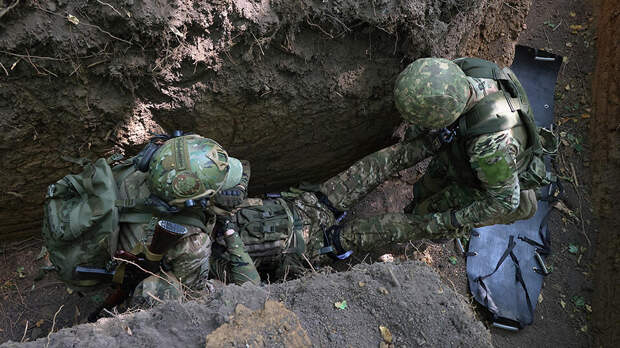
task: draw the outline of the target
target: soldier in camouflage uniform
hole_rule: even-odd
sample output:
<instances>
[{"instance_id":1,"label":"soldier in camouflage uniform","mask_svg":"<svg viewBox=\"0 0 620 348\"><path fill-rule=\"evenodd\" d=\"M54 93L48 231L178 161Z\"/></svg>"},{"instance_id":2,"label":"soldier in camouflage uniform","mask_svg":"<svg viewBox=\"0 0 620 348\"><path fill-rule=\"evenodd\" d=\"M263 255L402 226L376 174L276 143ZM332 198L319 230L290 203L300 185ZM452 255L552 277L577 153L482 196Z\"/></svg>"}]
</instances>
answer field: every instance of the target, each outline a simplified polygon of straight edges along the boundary
<instances>
[{"instance_id":1,"label":"soldier in camouflage uniform","mask_svg":"<svg viewBox=\"0 0 620 348\"><path fill-rule=\"evenodd\" d=\"M399 76L395 86L395 103L403 118L412 124L417 133L430 133L426 130L444 128L445 142L439 149L428 135L410 139L367 156L348 169L322 184L320 190L337 209L347 210L361 197L373 189L391 175L412 166L427 157L435 155L425 174L414 186L414 198L408 213L387 214L348 222L339 234L343 244L362 249L373 248L381 244L428 238L433 239L459 236L471 228L496 224L506 224L533 216L537 206L535 189L551 182L552 178L542 162L542 155L557 150L557 142L550 133L535 126L530 105L524 90L515 75L508 68L502 69L492 62L473 58L464 58L453 61L433 58L415 60Z\"/></svg>"},{"instance_id":2,"label":"soldier in camouflage uniform","mask_svg":"<svg viewBox=\"0 0 620 348\"><path fill-rule=\"evenodd\" d=\"M186 226L188 232L165 254L164 263L169 266L169 271L161 277L151 276L142 281L135 289L133 301L153 303L152 296L162 299L180 297L182 289L201 290L205 288L210 269L211 249L212 245L210 234L215 233L223 242L223 246L227 253L227 271L231 275L228 280L237 284L249 281L258 285L260 278L236 229L224 220L217 219L210 202L214 202L222 206L235 206L245 198L249 175L249 163L228 156L221 146L212 140L192 135L171 138L149 155L148 146L136 160L138 170L132 170L122 180L119 186L119 198L130 203L121 217L119 248L137 254L143 252L150 243L156 221L167 220Z\"/></svg>"}]
</instances>

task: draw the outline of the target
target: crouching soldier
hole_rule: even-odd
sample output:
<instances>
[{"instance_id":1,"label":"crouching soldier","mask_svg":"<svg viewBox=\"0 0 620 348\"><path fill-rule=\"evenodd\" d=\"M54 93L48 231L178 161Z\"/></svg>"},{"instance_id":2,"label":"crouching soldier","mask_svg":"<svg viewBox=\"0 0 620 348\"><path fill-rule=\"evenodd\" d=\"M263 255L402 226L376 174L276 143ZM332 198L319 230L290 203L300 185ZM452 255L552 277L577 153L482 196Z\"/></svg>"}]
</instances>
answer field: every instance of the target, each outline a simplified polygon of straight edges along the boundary
<instances>
[{"instance_id":1,"label":"crouching soldier","mask_svg":"<svg viewBox=\"0 0 620 348\"><path fill-rule=\"evenodd\" d=\"M61 279L71 286L84 288L112 282L116 284L117 289L89 319L95 320L100 310L120 304L133 294L134 302L147 301L151 303L168 298L179 298L187 289L200 290L206 288L212 246L210 234L214 231L224 242L224 246L229 256L229 273L237 275L228 280L240 284L248 281L259 284L260 279L238 233L216 217L212 202L228 202L232 191L237 198L244 198L249 177L249 164L229 156L220 145L211 139L176 132L173 136L161 135L154 138L137 157L122 161L120 156L101 158L94 162L83 160L84 170L78 174L70 174L48 187L44 208L43 235L50 259Z\"/></svg>"},{"instance_id":2,"label":"crouching soldier","mask_svg":"<svg viewBox=\"0 0 620 348\"><path fill-rule=\"evenodd\" d=\"M531 107L522 85L510 69L502 69L492 62L474 58L463 58L452 61L436 58L425 58L414 61L398 76L394 91L395 104L402 117L411 124L414 134L425 134L368 155L343 172L322 184L320 190L337 209L345 210L391 175L414 165L425 157L434 156L425 174L414 186L414 198L405 213L386 214L347 222L340 234L359 247L406 240L451 238L466 233L470 228L498 224L507 224L534 216L537 207L536 190L555 179L546 169L542 155L557 152L557 140L549 131L536 127ZM434 145L436 141L430 133L441 139L443 144L438 150Z\"/></svg>"},{"instance_id":3,"label":"crouching soldier","mask_svg":"<svg viewBox=\"0 0 620 348\"><path fill-rule=\"evenodd\" d=\"M232 260L227 265L228 273L235 275L227 280L239 284L247 282L260 283L260 279L250 258L243 248L243 243L235 229L226 227L224 221L217 219L212 207L213 201L229 205L229 195L232 191L237 199L245 198L249 177L249 163L230 157L216 141L195 135L187 135L170 139L154 152L150 160L148 147L136 161L138 169L124 179L119 188L120 198L133 204L130 211L121 215L119 239L119 248L135 254L144 252L152 239L155 225L160 220L170 221L185 227L188 231L166 252L163 262L169 272L163 275L152 275L141 281L135 289L134 300L145 299L152 303L152 297L163 298L178 298L185 289L202 290L208 285L207 280L209 275L212 243L210 235L214 233L224 241L224 248Z\"/></svg>"}]
</instances>

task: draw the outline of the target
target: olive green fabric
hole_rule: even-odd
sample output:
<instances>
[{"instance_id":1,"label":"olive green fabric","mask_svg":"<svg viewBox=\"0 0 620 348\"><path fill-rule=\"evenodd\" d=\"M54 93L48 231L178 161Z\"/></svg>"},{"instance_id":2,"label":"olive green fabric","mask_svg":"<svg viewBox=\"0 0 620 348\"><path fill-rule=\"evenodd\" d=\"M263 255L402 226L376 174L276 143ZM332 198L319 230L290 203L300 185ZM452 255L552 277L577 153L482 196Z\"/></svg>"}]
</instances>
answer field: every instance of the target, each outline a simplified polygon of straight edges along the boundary
<instances>
[{"instance_id":1,"label":"olive green fabric","mask_svg":"<svg viewBox=\"0 0 620 348\"><path fill-rule=\"evenodd\" d=\"M163 219L178 223L186 227L189 231L171 247L164 257L164 262L171 267L170 277L176 277L183 285L195 290L199 290L203 288L209 273L209 260L211 253L211 241L209 234L213 228L215 220L215 215L209 211L198 208L187 208L176 214L158 214L147 207L137 205L123 212L120 217L119 248L128 251L143 251L151 242L156 222ZM119 199L129 201L144 201L150 194L147 181L148 177L146 173L135 171L126 177L119 185Z\"/></svg>"},{"instance_id":2,"label":"olive green fabric","mask_svg":"<svg viewBox=\"0 0 620 348\"><path fill-rule=\"evenodd\" d=\"M412 134L406 140L373 153L366 156L347 169L326 181L319 186L319 190L326 196L335 208L344 211L349 210L358 201L390 177L400 171L411 167L423 160L435 154L439 149L441 144L437 136L422 134L417 126L412 126L413 130L407 132Z\"/></svg>"},{"instance_id":3,"label":"olive green fabric","mask_svg":"<svg viewBox=\"0 0 620 348\"><path fill-rule=\"evenodd\" d=\"M135 170L129 160L111 169L107 159L101 158L93 163L87 163L81 173L67 175L48 187L47 193L44 204L44 216L42 234L52 263L56 268L58 275L63 281L75 285L93 285L92 282L80 282L74 279L73 272L76 266L104 267L117 247L118 237L119 207L123 202L119 201L116 180Z\"/></svg>"},{"instance_id":4,"label":"olive green fabric","mask_svg":"<svg viewBox=\"0 0 620 348\"><path fill-rule=\"evenodd\" d=\"M328 208L319 201L314 193L291 188L291 191L281 192L282 198L254 199L251 205L239 209L233 217L233 222L239 227L239 233L247 251L259 272L269 272L277 278L289 277L304 272L308 265L308 261L316 264L330 260L319 255L319 250L324 246L323 231L334 224L334 215ZM218 240L219 248L215 248L211 263L214 276L222 281L231 279L224 274L230 274L230 263L228 254L222 248L224 241Z\"/></svg>"}]
</instances>

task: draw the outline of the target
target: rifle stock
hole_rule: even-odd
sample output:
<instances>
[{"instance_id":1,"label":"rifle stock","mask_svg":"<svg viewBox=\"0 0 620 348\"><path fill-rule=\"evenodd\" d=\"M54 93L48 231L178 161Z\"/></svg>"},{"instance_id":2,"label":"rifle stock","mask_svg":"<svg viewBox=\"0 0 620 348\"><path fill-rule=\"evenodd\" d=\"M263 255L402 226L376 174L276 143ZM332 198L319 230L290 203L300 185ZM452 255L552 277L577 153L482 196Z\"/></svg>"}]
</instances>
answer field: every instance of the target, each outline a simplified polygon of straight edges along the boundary
<instances>
[{"instance_id":1,"label":"rifle stock","mask_svg":"<svg viewBox=\"0 0 620 348\"><path fill-rule=\"evenodd\" d=\"M158 272L160 262L167 251L182 237L187 233L187 228L181 225L165 220L160 220L156 225L151 243L147 248L143 254L136 255L124 250L119 250L115 252L115 257L119 259L129 261L125 266L122 283L117 286L116 291L109 295L99 307L92 313L88 317L89 322L93 322L98 319L101 311L105 309L110 309L122 303L130 296L134 289L138 284L152 273ZM119 270L118 268L112 272L103 269L78 266L75 271L77 276L81 279L103 279L111 281Z\"/></svg>"}]
</instances>

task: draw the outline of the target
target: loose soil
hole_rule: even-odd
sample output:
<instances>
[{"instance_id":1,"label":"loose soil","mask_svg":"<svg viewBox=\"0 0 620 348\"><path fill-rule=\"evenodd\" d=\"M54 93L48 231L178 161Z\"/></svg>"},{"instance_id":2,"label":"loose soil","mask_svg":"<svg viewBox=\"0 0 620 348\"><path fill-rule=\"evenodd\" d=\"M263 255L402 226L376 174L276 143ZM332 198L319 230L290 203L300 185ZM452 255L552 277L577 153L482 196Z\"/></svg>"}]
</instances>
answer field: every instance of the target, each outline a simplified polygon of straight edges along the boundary
<instances>
[{"instance_id":1,"label":"loose soil","mask_svg":"<svg viewBox=\"0 0 620 348\"><path fill-rule=\"evenodd\" d=\"M23 344L9 343L1 347L64 347L78 345L92 347L198 347L210 342L222 347L244 347L260 344L267 346L338 346L367 347L388 346L491 347L490 334L481 322L475 320L471 309L464 298L445 285L437 274L426 264L419 262L407 262L399 265L389 264L357 265L351 271L328 274L315 273L302 279L259 287L248 284L241 287L233 285L220 288L205 298L186 303L170 302L158 306L152 310L102 319L95 323L64 329L45 338ZM384 326L389 332L382 333L379 326ZM335 303L343 301L347 304L336 307Z\"/></svg>"}]
</instances>

